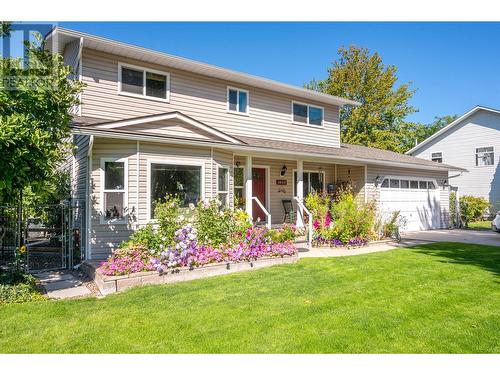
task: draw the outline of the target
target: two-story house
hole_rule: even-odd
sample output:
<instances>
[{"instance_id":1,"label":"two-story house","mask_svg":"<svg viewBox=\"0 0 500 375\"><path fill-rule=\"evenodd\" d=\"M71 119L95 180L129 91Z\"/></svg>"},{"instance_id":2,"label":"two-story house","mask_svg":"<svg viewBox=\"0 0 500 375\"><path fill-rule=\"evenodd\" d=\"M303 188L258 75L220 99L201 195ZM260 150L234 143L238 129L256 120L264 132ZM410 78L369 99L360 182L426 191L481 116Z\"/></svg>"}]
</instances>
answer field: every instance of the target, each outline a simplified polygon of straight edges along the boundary
<instances>
[{"instance_id":1,"label":"two-story house","mask_svg":"<svg viewBox=\"0 0 500 375\"><path fill-rule=\"evenodd\" d=\"M72 126L75 149L71 167L73 199L86 208L85 230L82 234L82 245L87 259L102 259L134 230L153 221L154 202L169 193L181 195L185 206L204 198L218 198L229 208L242 205L254 220L279 224L285 220L285 203L301 201L311 191L331 192L344 183L350 184L361 201L376 200L382 216L398 209L407 219L407 231L448 227L448 172L457 168L414 157L376 149L340 143L339 109L346 105L357 106L357 102L190 60L67 29L56 28L47 38L53 38L58 51L75 71L75 78L86 83ZM297 225L303 225L302 215L297 215Z\"/></svg>"},{"instance_id":2,"label":"two-story house","mask_svg":"<svg viewBox=\"0 0 500 375\"><path fill-rule=\"evenodd\" d=\"M484 198L489 201L495 213L500 207L500 111L482 106L477 106L407 152L407 154L433 161L439 163L446 163L458 166L467 170L469 172L450 175L450 185L458 187L459 195L470 195Z\"/></svg>"}]
</instances>

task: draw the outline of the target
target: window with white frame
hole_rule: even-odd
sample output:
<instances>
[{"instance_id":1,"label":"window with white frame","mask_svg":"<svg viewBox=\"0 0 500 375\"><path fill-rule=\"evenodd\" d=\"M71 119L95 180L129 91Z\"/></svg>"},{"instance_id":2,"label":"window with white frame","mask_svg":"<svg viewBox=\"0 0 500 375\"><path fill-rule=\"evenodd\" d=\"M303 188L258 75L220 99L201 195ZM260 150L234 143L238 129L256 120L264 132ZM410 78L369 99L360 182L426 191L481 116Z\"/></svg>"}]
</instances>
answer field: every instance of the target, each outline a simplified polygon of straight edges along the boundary
<instances>
[{"instance_id":1,"label":"window with white frame","mask_svg":"<svg viewBox=\"0 0 500 375\"><path fill-rule=\"evenodd\" d=\"M249 98L249 94L247 90L238 89L236 88L232 88L228 87L227 93L228 111L233 112L245 114L249 114L249 104L248 106Z\"/></svg>"},{"instance_id":2,"label":"window with white frame","mask_svg":"<svg viewBox=\"0 0 500 375\"><path fill-rule=\"evenodd\" d=\"M292 102L293 112L293 122L305 124L309 125L322 126L323 124L323 108L309 105L300 103Z\"/></svg>"},{"instance_id":3,"label":"window with white frame","mask_svg":"<svg viewBox=\"0 0 500 375\"><path fill-rule=\"evenodd\" d=\"M323 192L324 188L324 172L319 172L303 171L303 196L305 197L309 194L313 192L319 193ZM296 195L297 177L297 173L298 172L294 171L294 178L293 193L295 197Z\"/></svg>"},{"instance_id":4,"label":"window with white frame","mask_svg":"<svg viewBox=\"0 0 500 375\"><path fill-rule=\"evenodd\" d=\"M434 181L424 180L413 180L407 179L389 178L385 178L381 184L381 188L386 189L393 189L406 190L410 189L417 190L415 189L422 190L432 190L436 189L436 185Z\"/></svg>"},{"instance_id":5,"label":"window with white frame","mask_svg":"<svg viewBox=\"0 0 500 375\"><path fill-rule=\"evenodd\" d=\"M161 100L168 101L169 97L169 74L167 73L120 64L119 67L119 91L124 94L136 96L141 96Z\"/></svg>"},{"instance_id":6,"label":"window with white frame","mask_svg":"<svg viewBox=\"0 0 500 375\"><path fill-rule=\"evenodd\" d=\"M476 148L475 158L476 160L476 166L485 166L494 165L494 150L493 146L489 146L491 147L486 147Z\"/></svg>"},{"instance_id":7,"label":"window with white frame","mask_svg":"<svg viewBox=\"0 0 500 375\"><path fill-rule=\"evenodd\" d=\"M191 203L196 204L201 197L202 167L197 165L190 165L174 164L158 162L154 162L150 164L150 185L149 189L150 199L150 219L154 219L154 212L156 204L165 200L167 194L178 197L180 199L182 207L186 207Z\"/></svg>"},{"instance_id":8,"label":"window with white frame","mask_svg":"<svg viewBox=\"0 0 500 375\"><path fill-rule=\"evenodd\" d=\"M227 207L229 203L229 172L228 168L223 167L219 167L218 170L218 198L222 203L222 207Z\"/></svg>"},{"instance_id":9,"label":"window with white frame","mask_svg":"<svg viewBox=\"0 0 500 375\"><path fill-rule=\"evenodd\" d=\"M234 169L234 192L235 206L236 208L240 208L244 207L245 203L244 187L245 183L244 172L244 168L235 166Z\"/></svg>"},{"instance_id":10,"label":"window with white frame","mask_svg":"<svg viewBox=\"0 0 500 375\"><path fill-rule=\"evenodd\" d=\"M103 198L102 207L103 215L106 220L123 220L125 216L126 183L126 162L121 160L113 161L103 160L101 162L103 170L103 187L104 185L102 200Z\"/></svg>"},{"instance_id":11,"label":"window with white frame","mask_svg":"<svg viewBox=\"0 0 500 375\"><path fill-rule=\"evenodd\" d=\"M433 162L442 163L443 161L443 157L442 152L433 152L435 153L431 153L431 159Z\"/></svg>"}]
</instances>

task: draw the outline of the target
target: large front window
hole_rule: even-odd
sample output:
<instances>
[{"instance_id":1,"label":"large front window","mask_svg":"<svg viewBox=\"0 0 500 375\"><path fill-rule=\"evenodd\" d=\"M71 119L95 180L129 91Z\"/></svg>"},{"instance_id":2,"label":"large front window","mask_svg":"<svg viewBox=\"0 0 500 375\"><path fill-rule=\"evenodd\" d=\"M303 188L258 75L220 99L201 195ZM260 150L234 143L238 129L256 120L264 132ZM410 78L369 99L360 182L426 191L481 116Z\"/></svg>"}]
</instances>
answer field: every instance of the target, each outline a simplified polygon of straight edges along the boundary
<instances>
[{"instance_id":1,"label":"large front window","mask_svg":"<svg viewBox=\"0 0 500 375\"><path fill-rule=\"evenodd\" d=\"M180 198L181 202L181 206L186 207L191 203L196 204L201 197L201 183L202 179L201 166L191 165L168 164L158 163L151 163L150 176L150 205L151 218L154 218L154 209L157 202L164 201L166 194L174 195Z\"/></svg>"},{"instance_id":2,"label":"large front window","mask_svg":"<svg viewBox=\"0 0 500 375\"><path fill-rule=\"evenodd\" d=\"M307 172L306 170L303 174L303 196L306 197L310 193L314 192L319 193L323 192L324 186L324 172ZM294 175L294 196L296 196L297 177L297 173L295 170Z\"/></svg>"}]
</instances>

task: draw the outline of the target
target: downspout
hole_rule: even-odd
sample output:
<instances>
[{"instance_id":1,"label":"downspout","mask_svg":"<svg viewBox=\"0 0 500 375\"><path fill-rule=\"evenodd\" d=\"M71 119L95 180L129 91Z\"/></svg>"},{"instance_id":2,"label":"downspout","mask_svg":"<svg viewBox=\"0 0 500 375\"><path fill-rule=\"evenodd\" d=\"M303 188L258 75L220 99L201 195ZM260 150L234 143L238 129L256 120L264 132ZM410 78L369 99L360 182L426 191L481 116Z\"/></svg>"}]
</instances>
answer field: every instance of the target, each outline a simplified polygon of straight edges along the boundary
<instances>
[{"instance_id":1,"label":"downspout","mask_svg":"<svg viewBox=\"0 0 500 375\"><path fill-rule=\"evenodd\" d=\"M92 134L89 139L89 143L87 157L87 168L86 195L87 231L87 239L86 254L85 258L90 260L91 248L91 218L92 220L91 212L92 208L91 189L91 185L90 187L91 182L92 164L92 153L94 140L94 136Z\"/></svg>"}]
</instances>

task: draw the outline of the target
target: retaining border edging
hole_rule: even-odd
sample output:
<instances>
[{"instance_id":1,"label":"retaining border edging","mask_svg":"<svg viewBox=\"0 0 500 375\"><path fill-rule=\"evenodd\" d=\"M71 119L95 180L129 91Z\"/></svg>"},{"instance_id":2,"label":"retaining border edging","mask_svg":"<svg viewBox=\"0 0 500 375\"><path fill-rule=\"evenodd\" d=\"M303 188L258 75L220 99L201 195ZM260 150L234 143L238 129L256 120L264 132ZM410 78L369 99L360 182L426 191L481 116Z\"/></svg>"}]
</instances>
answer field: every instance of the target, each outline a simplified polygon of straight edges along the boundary
<instances>
[{"instance_id":1,"label":"retaining border edging","mask_svg":"<svg viewBox=\"0 0 500 375\"><path fill-rule=\"evenodd\" d=\"M273 265L296 263L298 260L298 254L291 256L263 258L248 262L230 263L223 263L213 264L191 269L187 267L169 270L161 274L155 271L143 272L120 276L104 276L97 270L98 264L87 262L82 263L81 269L92 278L103 296L125 290L136 286L160 284L168 284L199 279L238 272L253 271L251 270L275 266Z\"/></svg>"}]
</instances>

